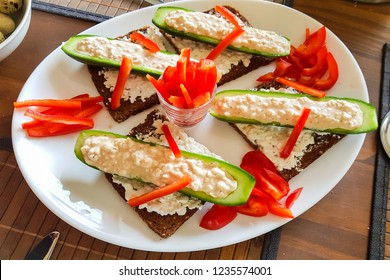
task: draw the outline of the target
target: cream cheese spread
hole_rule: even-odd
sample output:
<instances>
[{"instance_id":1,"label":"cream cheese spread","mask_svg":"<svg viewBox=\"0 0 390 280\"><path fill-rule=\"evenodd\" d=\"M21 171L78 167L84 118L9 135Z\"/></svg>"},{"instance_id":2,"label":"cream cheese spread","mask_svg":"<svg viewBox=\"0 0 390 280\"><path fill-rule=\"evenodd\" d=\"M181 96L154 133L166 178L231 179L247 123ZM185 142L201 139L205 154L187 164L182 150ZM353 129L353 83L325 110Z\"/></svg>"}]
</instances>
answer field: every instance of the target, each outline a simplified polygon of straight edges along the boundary
<instances>
[{"instance_id":1,"label":"cream cheese spread","mask_svg":"<svg viewBox=\"0 0 390 280\"><path fill-rule=\"evenodd\" d=\"M279 123L282 125L294 126L302 112L303 108L306 107L312 109L305 124L305 128L316 130L341 129L352 130L361 126L363 121L363 113L358 105L344 100L334 99L323 101L314 101L306 97L291 98L264 97L253 94L242 94L244 95L227 96L216 99L212 109L218 114L227 117L236 117L256 120L262 123Z\"/></svg>"},{"instance_id":2,"label":"cream cheese spread","mask_svg":"<svg viewBox=\"0 0 390 280\"><path fill-rule=\"evenodd\" d=\"M153 53L145 49L141 45L123 40L109 40L108 38L95 36L87 37L79 42L75 51L95 57L113 60L121 60L123 56L130 58L132 61L133 65L139 65L145 67L162 71L169 65L176 65L179 56L175 54L168 54L161 52Z\"/></svg>"},{"instance_id":3,"label":"cream cheese spread","mask_svg":"<svg viewBox=\"0 0 390 280\"><path fill-rule=\"evenodd\" d=\"M188 12L181 10L176 10L169 13L164 22L169 26L179 31L210 37L219 40L223 39L234 30L234 25L224 19L210 14L199 12ZM287 39L272 31L266 31L250 27L245 27L245 32L233 41L232 46L240 48L243 47L265 53L274 54L282 54L289 53L290 49L290 43Z\"/></svg>"},{"instance_id":4,"label":"cream cheese spread","mask_svg":"<svg viewBox=\"0 0 390 280\"><path fill-rule=\"evenodd\" d=\"M188 187L196 191L202 191L214 197L220 198L224 198L237 188L237 182L230 175L213 163L209 163L199 160L185 157L175 158L172 152L169 148L158 145L154 146L143 144L128 138L119 138L107 136L91 136L86 139L81 148L84 157L87 163L100 169L101 171L129 178L138 178L145 182L149 182L158 186L164 186L178 180L186 174L190 176L192 181Z\"/></svg>"}]
</instances>

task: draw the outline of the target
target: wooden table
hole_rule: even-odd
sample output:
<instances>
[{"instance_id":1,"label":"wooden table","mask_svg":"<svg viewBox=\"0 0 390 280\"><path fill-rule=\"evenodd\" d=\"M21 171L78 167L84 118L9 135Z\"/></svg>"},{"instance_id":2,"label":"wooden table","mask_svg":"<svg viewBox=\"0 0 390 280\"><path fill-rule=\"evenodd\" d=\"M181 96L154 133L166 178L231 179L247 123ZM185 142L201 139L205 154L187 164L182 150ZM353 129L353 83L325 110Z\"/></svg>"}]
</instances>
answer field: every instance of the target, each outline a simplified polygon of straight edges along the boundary
<instances>
[{"instance_id":1,"label":"wooden table","mask_svg":"<svg viewBox=\"0 0 390 280\"><path fill-rule=\"evenodd\" d=\"M34 195L24 180L17 166L11 146L2 140L0 152L0 259L22 259L35 243L52 230L58 230L61 234L60 240L53 254L53 259L259 259L264 236L233 245L206 251L179 253L166 253L146 252L119 247L93 238L71 227L50 212ZM364 145L352 167L344 177L331 192L312 208L282 228L277 259L367 259L370 223L377 145L377 133L369 133L366 138ZM309 15L324 24L338 36L351 51L361 68L366 79L371 101L374 105L379 107L380 101L381 62L383 44L390 41L390 4L369 5L350 1L332 0L328 1L314 0L296 0L293 7ZM70 36L91 27L95 23L33 10L31 26L25 39L18 49L4 61L0 62L0 136L9 139L13 107L12 102L16 99L26 80L38 64L52 51ZM389 260L389 248L386 254ZM387 238L387 248L390 243Z\"/></svg>"}]
</instances>

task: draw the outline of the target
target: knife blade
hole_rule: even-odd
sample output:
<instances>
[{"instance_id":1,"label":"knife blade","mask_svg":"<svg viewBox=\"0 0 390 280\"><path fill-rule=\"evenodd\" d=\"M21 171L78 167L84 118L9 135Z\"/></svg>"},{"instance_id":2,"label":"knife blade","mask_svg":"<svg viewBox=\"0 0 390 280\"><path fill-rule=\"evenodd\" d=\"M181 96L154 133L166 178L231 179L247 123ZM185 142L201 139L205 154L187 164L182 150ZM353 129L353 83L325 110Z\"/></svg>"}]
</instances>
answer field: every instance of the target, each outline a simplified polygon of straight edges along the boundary
<instances>
[{"instance_id":1,"label":"knife blade","mask_svg":"<svg viewBox=\"0 0 390 280\"><path fill-rule=\"evenodd\" d=\"M59 238L60 233L56 231L53 231L44 237L30 252L26 255L25 260L46 260L50 259L52 253L57 242Z\"/></svg>"}]
</instances>

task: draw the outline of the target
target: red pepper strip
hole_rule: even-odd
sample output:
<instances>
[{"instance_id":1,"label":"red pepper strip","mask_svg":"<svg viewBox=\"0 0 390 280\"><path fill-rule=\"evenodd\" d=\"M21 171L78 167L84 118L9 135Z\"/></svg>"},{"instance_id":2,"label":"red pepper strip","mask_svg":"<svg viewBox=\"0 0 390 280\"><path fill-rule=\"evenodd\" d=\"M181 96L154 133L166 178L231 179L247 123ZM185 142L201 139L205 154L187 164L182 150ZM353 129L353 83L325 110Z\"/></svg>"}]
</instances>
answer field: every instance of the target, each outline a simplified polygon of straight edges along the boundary
<instances>
[{"instance_id":1,"label":"red pepper strip","mask_svg":"<svg viewBox=\"0 0 390 280\"><path fill-rule=\"evenodd\" d=\"M98 104L94 104L84 109L78 113L74 115L75 117L82 118L86 118L96 113L102 109L103 107L102 105ZM57 123L56 123L49 126L48 125L48 130L50 133L54 133L63 129L66 125L67 124Z\"/></svg>"},{"instance_id":2,"label":"red pepper strip","mask_svg":"<svg viewBox=\"0 0 390 280\"><path fill-rule=\"evenodd\" d=\"M121 63L115 87L114 88L111 99L111 107L114 111L120 107L120 100L123 92L125 88L126 82L130 73L132 69L132 60L126 57L123 57Z\"/></svg>"},{"instance_id":3,"label":"red pepper strip","mask_svg":"<svg viewBox=\"0 0 390 280\"><path fill-rule=\"evenodd\" d=\"M256 186L259 186L260 189L276 201L278 201L285 196L285 194L281 192L277 186L269 179L264 176L261 171L257 171L255 175L254 176L256 179Z\"/></svg>"},{"instance_id":4,"label":"red pepper strip","mask_svg":"<svg viewBox=\"0 0 390 280\"><path fill-rule=\"evenodd\" d=\"M286 158L290 155L301 132L304 127L306 121L311 111L312 110L308 108L304 108L300 116L291 133L289 137L280 154L281 158Z\"/></svg>"},{"instance_id":5,"label":"red pepper strip","mask_svg":"<svg viewBox=\"0 0 390 280\"><path fill-rule=\"evenodd\" d=\"M265 168L276 173L278 172L274 164L262 151L258 150L254 150L247 152L242 159L240 167L250 172L249 170L245 169L245 166L253 166L261 168Z\"/></svg>"},{"instance_id":6,"label":"red pepper strip","mask_svg":"<svg viewBox=\"0 0 390 280\"><path fill-rule=\"evenodd\" d=\"M18 101L14 102L14 108L18 108L34 106L48 107L69 108L79 108L83 105L81 101L66 99L59 100L55 99L34 99L32 100Z\"/></svg>"},{"instance_id":7,"label":"red pepper strip","mask_svg":"<svg viewBox=\"0 0 390 280\"><path fill-rule=\"evenodd\" d=\"M76 97L71 99L74 100L80 101L82 102L82 106L89 105L101 102L105 101L104 100L103 96L99 96L101 95L93 97L86 96L88 97Z\"/></svg>"},{"instance_id":8,"label":"red pepper strip","mask_svg":"<svg viewBox=\"0 0 390 280\"><path fill-rule=\"evenodd\" d=\"M185 57L180 56L176 64L177 78L179 80L177 80L179 84L186 84L187 72L187 58Z\"/></svg>"},{"instance_id":9,"label":"red pepper strip","mask_svg":"<svg viewBox=\"0 0 390 280\"><path fill-rule=\"evenodd\" d=\"M68 115L49 115L36 112L30 109L27 109L25 113L26 116L29 116L33 118L38 120L45 121L53 123L60 123L72 125L74 124L79 125L83 125L87 127L93 127L94 124L92 119L84 118L77 117Z\"/></svg>"},{"instance_id":10,"label":"red pepper strip","mask_svg":"<svg viewBox=\"0 0 390 280\"><path fill-rule=\"evenodd\" d=\"M136 41L137 41L143 46L149 50L150 52L155 53L159 51L160 51L160 49L158 45L154 42L139 32L135 32L130 35L130 39Z\"/></svg>"},{"instance_id":11,"label":"red pepper strip","mask_svg":"<svg viewBox=\"0 0 390 280\"><path fill-rule=\"evenodd\" d=\"M161 95L164 99L165 101L166 99L167 103L170 95L169 93L164 86L164 85L157 80L152 76L148 74L147 73L146 77L153 85L155 88Z\"/></svg>"},{"instance_id":12,"label":"red pepper strip","mask_svg":"<svg viewBox=\"0 0 390 280\"><path fill-rule=\"evenodd\" d=\"M332 54L328 51L326 59L328 66L329 73L329 77L325 80L319 80L314 83L313 88L315 88L321 90L325 90L329 89L335 84L338 79L339 75L338 66L336 61Z\"/></svg>"},{"instance_id":13,"label":"red pepper strip","mask_svg":"<svg viewBox=\"0 0 390 280\"><path fill-rule=\"evenodd\" d=\"M275 80L280 83L293 88L303 93L309 94L316 97L321 98L323 98L326 94L326 92L321 90L306 86L294 81L280 77L276 77Z\"/></svg>"},{"instance_id":14,"label":"red pepper strip","mask_svg":"<svg viewBox=\"0 0 390 280\"><path fill-rule=\"evenodd\" d=\"M169 146L175 157L176 158L180 158L182 155L180 150L175 140L170 131L168 126L165 124L161 126L164 133L166 139L169 145Z\"/></svg>"},{"instance_id":15,"label":"red pepper strip","mask_svg":"<svg viewBox=\"0 0 390 280\"><path fill-rule=\"evenodd\" d=\"M219 13L235 26L237 28L241 28L245 27L245 25L241 19L224 6L216 5L215 8L215 10Z\"/></svg>"},{"instance_id":16,"label":"red pepper strip","mask_svg":"<svg viewBox=\"0 0 390 280\"><path fill-rule=\"evenodd\" d=\"M187 108L192 108L194 107L192 99L185 86L183 85L185 84L180 84L181 91L182 93L187 106Z\"/></svg>"},{"instance_id":17,"label":"red pepper strip","mask_svg":"<svg viewBox=\"0 0 390 280\"><path fill-rule=\"evenodd\" d=\"M286 218L294 218L294 216L290 209L286 208L282 206L278 203L277 202L267 201L268 205L268 208L271 213L278 216Z\"/></svg>"},{"instance_id":18,"label":"red pepper strip","mask_svg":"<svg viewBox=\"0 0 390 280\"><path fill-rule=\"evenodd\" d=\"M295 189L294 191L289 194L286 200L285 204L286 208L290 209L294 203L300 195L303 189L302 187Z\"/></svg>"},{"instance_id":19,"label":"red pepper strip","mask_svg":"<svg viewBox=\"0 0 390 280\"><path fill-rule=\"evenodd\" d=\"M224 39L220 41L218 45L208 54L207 59L214 60L215 60L217 56L221 54L223 50L224 50L239 36L244 32L244 29L236 27L232 32L227 35Z\"/></svg>"},{"instance_id":20,"label":"red pepper strip","mask_svg":"<svg viewBox=\"0 0 390 280\"><path fill-rule=\"evenodd\" d=\"M193 97L193 102L194 108L199 107L203 105L209 101L211 97L211 94L208 92L205 93L200 95L199 95L194 98Z\"/></svg>"},{"instance_id":21,"label":"red pepper strip","mask_svg":"<svg viewBox=\"0 0 390 280\"><path fill-rule=\"evenodd\" d=\"M262 198L251 195L247 201L244 205L236 206L235 207L236 211L239 213L246 215L257 217L261 217L267 215L269 211L268 206L266 200L262 199Z\"/></svg>"},{"instance_id":22,"label":"red pepper strip","mask_svg":"<svg viewBox=\"0 0 390 280\"><path fill-rule=\"evenodd\" d=\"M275 187L277 187L282 197L286 196L289 192L290 190L289 183L281 176L280 176L278 172L276 172L263 168L262 170L262 174L263 174L272 182Z\"/></svg>"},{"instance_id":23,"label":"red pepper strip","mask_svg":"<svg viewBox=\"0 0 390 280\"><path fill-rule=\"evenodd\" d=\"M224 227L235 219L237 215L237 210L233 207L214 204L206 213L202 218L200 224L200 226L206 229L211 230L217 230Z\"/></svg>"},{"instance_id":24,"label":"red pepper strip","mask_svg":"<svg viewBox=\"0 0 390 280\"><path fill-rule=\"evenodd\" d=\"M201 59L199 62L198 68L196 69L194 81L195 83L195 90L193 91L191 96L194 98L194 97L205 94L207 91L211 94L213 93L217 82L218 76L217 70L216 66L212 60L206 59Z\"/></svg>"},{"instance_id":25,"label":"red pepper strip","mask_svg":"<svg viewBox=\"0 0 390 280\"><path fill-rule=\"evenodd\" d=\"M320 27L317 31L313 33L306 39L304 43L298 46L294 55L298 57L305 58L309 57L313 55L318 52L321 47L325 44L326 36L326 30L325 26Z\"/></svg>"},{"instance_id":26,"label":"red pepper strip","mask_svg":"<svg viewBox=\"0 0 390 280\"><path fill-rule=\"evenodd\" d=\"M60 130L59 130L54 133L49 132L47 127L43 126L35 127L27 129L26 130L27 135L31 137L45 137L62 135L87 129L91 128L83 125L67 125Z\"/></svg>"},{"instance_id":27,"label":"red pepper strip","mask_svg":"<svg viewBox=\"0 0 390 280\"><path fill-rule=\"evenodd\" d=\"M310 67L306 67L301 71L302 75L311 76L315 75L320 72L323 67L324 64L326 64L327 50L326 46L324 45L323 45L320 50L316 53L315 58L316 61L314 65Z\"/></svg>"},{"instance_id":28,"label":"red pepper strip","mask_svg":"<svg viewBox=\"0 0 390 280\"><path fill-rule=\"evenodd\" d=\"M180 96L175 96L173 95L168 98L169 103L170 103L174 106L178 108L186 108L186 103L184 99L184 97Z\"/></svg>"},{"instance_id":29,"label":"red pepper strip","mask_svg":"<svg viewBox=\"0 0 390 280\"><path fill-rule=\"evenodd\" d=\"M257 78L256 81L261 82L267 82L271 81L275 79L275 76L273 72L269 72Z\"/></svg>"},{"instance_id":30,"label":"red pepper strip","mask_svg":"<svg viewBox=\"0 0 390 280\"><path fill-rule=\"evenodd\" d=\"M158 187L151 191L140 196L132 198L128 200L128 204L133 207L138 206L142 204L150 201L154 199L162 197L180 190L188 185L192 182L192 180L188 175L184 175L183 177L169 185Z\"/></svg>"}]
</instances>

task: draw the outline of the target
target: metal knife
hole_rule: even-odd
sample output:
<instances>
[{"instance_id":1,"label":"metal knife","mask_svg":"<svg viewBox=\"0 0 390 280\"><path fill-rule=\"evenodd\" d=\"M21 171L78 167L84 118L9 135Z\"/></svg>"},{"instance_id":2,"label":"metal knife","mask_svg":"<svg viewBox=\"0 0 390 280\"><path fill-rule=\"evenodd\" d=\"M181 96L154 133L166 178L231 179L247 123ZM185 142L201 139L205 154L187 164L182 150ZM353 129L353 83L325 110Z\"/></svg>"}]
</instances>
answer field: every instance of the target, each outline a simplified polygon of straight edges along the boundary
<instances>
[{"instance_id":1,"label":"metal knife","mask_svg":"<svg viewBox=\"0 0 390 280\"><path fill-rule=\"evenodd\" d=\"M25 258L25 260L49 260L56 244L59 238L60 233L56 231L53 231L47 235L29 252Z\"/></svg>"}]
</instances>

